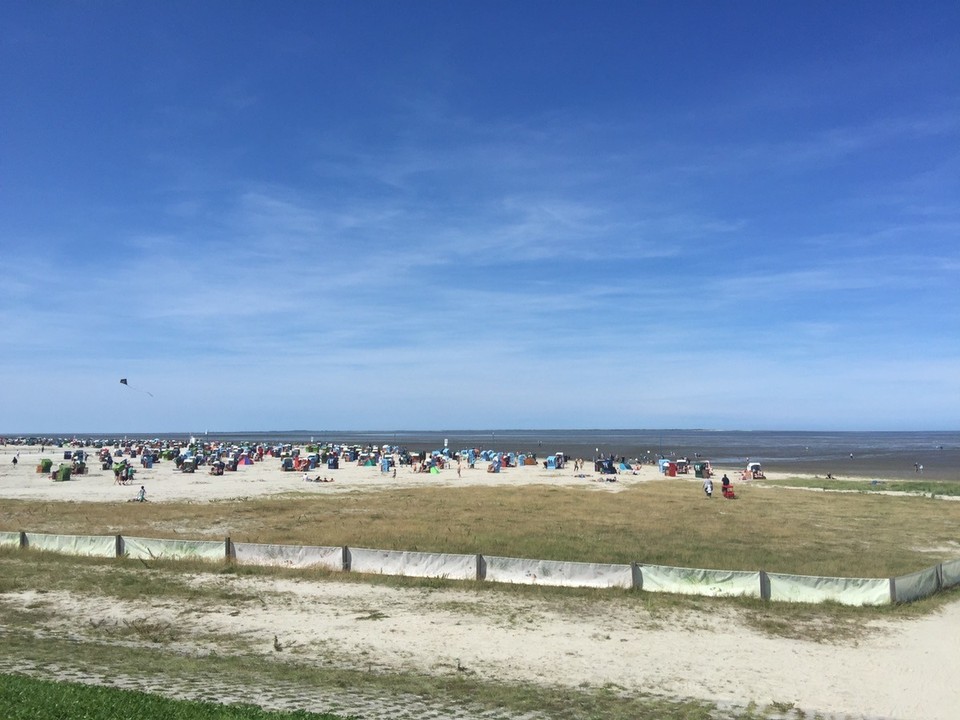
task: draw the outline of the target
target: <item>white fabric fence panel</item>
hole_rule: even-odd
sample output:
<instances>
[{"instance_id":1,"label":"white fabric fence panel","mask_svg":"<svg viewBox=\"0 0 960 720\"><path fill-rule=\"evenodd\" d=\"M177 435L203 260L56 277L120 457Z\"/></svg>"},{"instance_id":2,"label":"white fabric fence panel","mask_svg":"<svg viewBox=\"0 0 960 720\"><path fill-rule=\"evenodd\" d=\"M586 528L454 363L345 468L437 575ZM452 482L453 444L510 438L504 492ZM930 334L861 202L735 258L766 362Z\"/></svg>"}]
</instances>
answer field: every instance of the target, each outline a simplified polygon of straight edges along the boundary
<instances>
[{"instance_id":1,"label":"white fabric fence panel","mask_svg":"<svg viewBox=\"0 0 960 720\"><path fill-rule=\"evenodd\" d=\"M761 597L760 572L686 568L656 565L638 565L640 576L639 586L645 591L716 597Z\"/></svg>"},{"instance_id":2,"label":"white fabric fence panel","mask_svg":"<svg viewBox=\"0 0 960 720\"><path fill-rule=\"evenodd\" d=\"M232 543L233 557L239 564L293 567L314 567L318 566L333 570L342 570L343 562L343 551L341 547L305 546L295 546L249 543Z\"/></svg>"},{"instance_id":3,"label":"white fabric fence panel","mask_svg":"<svg viewBox=\"0 0 960 720\"><path fill-rule=\"evenodd\" d=\"M895 601L898 603L909 602L935 594L939 588L938 566L894 578L894 585Z\"/></svg>"},{"instance_id":4,"label":"white fabric fence panel","mask_svg":"<svg viewBox=\"0 0 960 720\"><path fill-rule=\"evenodd\" d=\"M352 572L393 575L400 576L471 580L476 578L476 555L467 555L413 552L354 548L348 548L350 563L349 567Z\"/></svg>"},{"instance_id":5,"label":"white fabric fence panel","mask_svg":"<svg viewBox=\"0 0 960 720\"><path fill-rule=\"evenodd\" d=\"M72 555L102 557L116 557L116 536L93 536L71 535L39 534L27 533L27 548Z\"/></svg>"},{"instance_id":6,"label":"white fabric fence panel","mask_svg":"<svg viewBox=\"0 0 960 720\"><path fill-rule=\"evenodd\" d=\"M960 584L960 558L942 563L941 568L942 588L949 588Z\"/></svg>"},{"instance_id":7,"label":"white fabric fence panel","mask_svg":"<svg viewBox=\"0 0 960 720\"><path fill-rule=\"evenodd\" d=\"M173 540L131 537L122 537L123 551L126 556L136 559L190 559L225 560L225 545L223 541Z\"/></svg>"},{"instance_id":8,"label":"white fabric fence panel","mask_svg":"<svg viewBox=\"0 0 960 720\"><path fill-rule=\"evenodd\" d=\"M486 568L485 579L488 581L521 584L533 584L572 587L612 587L631 588L633 584L633 574L631 565L622 565L576 562L551 561L491 556L484 556Z\"/></svg>"},{"instance_id":9,"label":"white fabric fence panel","mask_svg":"<svg viewBox=\"0 0 960 720\"><path fill-rule=\"evenodd\" d=\"M4 531L0 533L0 547L15 547L19 548L20 544L20 532L14 532Z\"/></svg>"},{"instance_id":10,"label":"white fabric fence panel","mask_svg":"<svg viewBox=\"0 0 960 720\"><path fill-rule=\"evenodd\" d=\"M770 600L777 601L816 603L831 601L853 606L890 604L890 584L889 579L836 578L767 573L770 590Z\"/></svg>"}]
</instances>

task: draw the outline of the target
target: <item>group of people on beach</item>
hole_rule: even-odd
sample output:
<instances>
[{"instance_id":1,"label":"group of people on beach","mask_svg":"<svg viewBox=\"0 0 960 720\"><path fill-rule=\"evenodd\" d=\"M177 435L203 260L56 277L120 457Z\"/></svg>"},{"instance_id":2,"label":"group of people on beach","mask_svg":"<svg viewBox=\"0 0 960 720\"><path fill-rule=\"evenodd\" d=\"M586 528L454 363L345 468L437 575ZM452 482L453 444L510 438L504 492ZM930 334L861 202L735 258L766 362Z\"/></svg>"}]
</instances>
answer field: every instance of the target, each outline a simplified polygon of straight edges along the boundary
<instances>
[{"instance_id":1,"label":"group of people on beach","mask_svg":"<svg viewBox=\"0 0 960 720\"><path fill-rule=\"evenodd\" d=\"M315 478L311 478L308 473L305 472L303 475L303 482L321 482L325 483L330 482L334 482L334 478L330 478L318 476Z\"/></svg>"}]
</instances>

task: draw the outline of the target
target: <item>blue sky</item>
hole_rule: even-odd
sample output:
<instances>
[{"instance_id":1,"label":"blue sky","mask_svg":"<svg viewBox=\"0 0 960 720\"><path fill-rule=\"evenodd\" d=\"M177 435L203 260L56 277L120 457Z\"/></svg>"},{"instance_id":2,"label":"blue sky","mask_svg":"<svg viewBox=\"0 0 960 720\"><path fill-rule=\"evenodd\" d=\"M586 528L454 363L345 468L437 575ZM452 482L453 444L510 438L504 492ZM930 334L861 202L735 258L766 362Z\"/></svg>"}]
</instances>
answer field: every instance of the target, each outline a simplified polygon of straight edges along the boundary
<instances>
[{"instance_id":1,"label":"blue sky","mask_svg":"<svg viewBox=\"0 0 960 720\"><path fill-rule=\"evenodd\" d=\"M150 432L294 429L643 428L960 430L960 5L954 2L304 2L20 2L0 6L0 379L0 432Z\"/></svg>"}]
</instances>

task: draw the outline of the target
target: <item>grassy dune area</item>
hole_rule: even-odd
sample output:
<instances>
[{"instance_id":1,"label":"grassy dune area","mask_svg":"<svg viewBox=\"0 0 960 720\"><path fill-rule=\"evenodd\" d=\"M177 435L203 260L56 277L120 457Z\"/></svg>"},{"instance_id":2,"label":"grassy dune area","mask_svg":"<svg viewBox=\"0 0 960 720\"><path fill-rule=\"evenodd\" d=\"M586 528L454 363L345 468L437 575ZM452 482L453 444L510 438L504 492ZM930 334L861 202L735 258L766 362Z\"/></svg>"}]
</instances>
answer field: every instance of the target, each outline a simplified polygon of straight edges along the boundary
<instances>
[{"instance_id":1,"label":"grassy dune area","mask_svg":"<svg viewBox=\"0 0 960 720\"><path fill-rule=\"evenodd\" d=\"M170 538L219 539L229 535L235 541L314 545L345 545L383 549L459 553L479 553L540 559L620 563L638 562L695 567L853 577L883 577L911 572L960 555L955 529L960 525L960 503L919 496L895 496L872 493L823 493L754 486L738 486L739 500L706 499L696 483L643 483L616 493L595 492L590 488L561 488L545 486L401 489L374 493L355 492L321 497L284 496L258 500L155 504L71 503L6 500L0 509L0 530L76 534L120 534Z\"/></svg>"},{"instance_id":2,"label":"grassy dune area","mask_svg":"<svg viewBox=\"0 0 960 720\"><path fill-rule=\"evenodd\" d=\"M359 631L376 623L389 628L407 614L427 619L422 632L433 632L438 609L428 604L437 593L451 593L441 610L461 617L465 628L480 621L521 631L533 623L571 622L588 634L591 645L610 641L609 629L585 629L608 617L626 618L631 637L657 633L669 626L696 632L706 618L728 618L762 637L821 645L855 646L889 623L915 620L937 612L956 599L957 589L909 605L864 608L677 596L637 591L547 587L346 574L327 571L227 566L219 563L80 558L4 548L0 558L0 671L17 675L0 680L0 715L12 717L10 708L26 708L24 717L61 717L48 708L120 707L115 714L91 712L90 717L279 718L321 717L307 714L275 715L242 706L220 712L201 703L172 704L152 695L290 708L321 708L338 714L404 720L426 716L510 720L529 718L793 719L807 716L785 697L739 707L610 685L549 685L476 676L458 660L390 661L349 641L353 633L307 638L298 630L330 615L326 601ZM414 488L184 503L108 503L5 500L0 508L0 530L71 534L112 534L314 545L333 545L614 563L634 562L849 577L883 577L911 572L959 555L960 503L918 495L813 491L799 487L738 486L738 500L706 499L696 481L643 483L606 493L595 487L512 487ZM151 695L33 683L18 674L145 688ZM303 603L304 619L282 627L284 616ZM408 603L425 605L406 613L396 606L401 592ZM387 592L391 600L378 604L374 597ZM315 586L322 595L299 598Z\"/></svg>"}]
</instances>

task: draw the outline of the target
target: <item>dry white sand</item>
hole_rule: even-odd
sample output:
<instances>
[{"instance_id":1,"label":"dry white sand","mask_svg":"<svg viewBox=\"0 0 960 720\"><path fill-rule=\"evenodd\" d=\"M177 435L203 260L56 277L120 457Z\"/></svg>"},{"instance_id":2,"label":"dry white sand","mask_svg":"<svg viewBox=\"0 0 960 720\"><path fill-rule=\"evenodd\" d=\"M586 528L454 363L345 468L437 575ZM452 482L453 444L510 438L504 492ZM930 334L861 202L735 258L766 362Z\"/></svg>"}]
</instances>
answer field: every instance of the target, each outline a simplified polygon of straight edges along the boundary
<instances>
[{"instance_id":1,"label":"dry white sand","mask_svg":"<svg viewBox=\"0 0 960 720\"><path fill-rule=\"evenodd\" d=\"M745 626L736 615L713 613L681 615L668 623L653 620L628 600L595 614L575 614L558 603L460 591L389 588L338 582L315 583L216 576L202 581L247 584L266 601L267 612L196 611L131 603L113 603L111 612L119 616L164 619L217 635L262 638L262 653L271 655L274 634L304 661L332 654L367 665L372 657L377 667L445 673L460 664L482 677L569 685L614 683L625 688L738 705L790 704L812 716L947 720L960 715L960 601L922 619L875 623L865 638L827 643L767 637ZM12 448L0 449L0 497L72 501L129 499L143 483L151 501L256 497L280 492L337 493L399 487L542 483L589 486L599 491L618 491L634 483L657 480L656 468L617 476L617 482L597 482L593 471L580 478L570 469L549 472L537 466L493 472L447 469L439 475L415 474L402 467L394 479L375 468L344 466L334 471L322 468L310 474L336 478L333 483L304 483L301 473L283 473L274 459L219 476L178 473L171 462L138 472L135 486L115 486L112 473L94 467L89 475L59 484L33 471L39 455L21 448L20 465L12 467ZM72 619L102 618L104 605L95 598L47 597L47 603L62 603Z\"/></svg>"}]
</instances>

